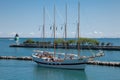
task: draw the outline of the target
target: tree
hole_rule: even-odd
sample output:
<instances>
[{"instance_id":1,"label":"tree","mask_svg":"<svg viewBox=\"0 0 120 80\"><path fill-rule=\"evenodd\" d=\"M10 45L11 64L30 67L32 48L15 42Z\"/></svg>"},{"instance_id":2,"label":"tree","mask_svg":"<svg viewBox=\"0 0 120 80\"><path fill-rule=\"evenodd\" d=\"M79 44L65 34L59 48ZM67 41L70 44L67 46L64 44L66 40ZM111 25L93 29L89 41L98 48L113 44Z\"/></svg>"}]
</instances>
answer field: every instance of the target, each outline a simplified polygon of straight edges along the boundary
<instances>
[{"instance_id":1,"label":"tree","mask_svg":"<svg viewBox=\"0 0 120 80\"><path fill-rule=\"evenodd\" d=\"M74 44L75 42L75 40L68 40L67 43L70 44Z\"/></svg>"},{"instance_id":2,"label":"tree","mask_svg":"<svg viewBox=\"0 0 120 80\"><path fill-rule=\"evenodd\" d=\"M99 44L99 41L95 40L96 39L84 38L80 38L77 40L77 44L86 45L91 45L95 46Z\"/></svg>"},{"instance_id":3,"label":"tree","mask_svg":"<svg viewBox=\"0 0 120 80\"><path fill-rule=\"evenodd\" d=\"M27 43L32 44L30 43L34 43L36 42L31 39L28 39L24 42L22 43Z\"/></svg>"},{"instance_id":4,"label":"tree","mask_svg":"<svg viewBox=\"0 0 120 80\"><path fill-rule=\"evenodd\" d=\"M58 39L57 39L53 42L56 44L60 44L64 42L64 40L60 38Z\"/></svg>"}]
</instances>

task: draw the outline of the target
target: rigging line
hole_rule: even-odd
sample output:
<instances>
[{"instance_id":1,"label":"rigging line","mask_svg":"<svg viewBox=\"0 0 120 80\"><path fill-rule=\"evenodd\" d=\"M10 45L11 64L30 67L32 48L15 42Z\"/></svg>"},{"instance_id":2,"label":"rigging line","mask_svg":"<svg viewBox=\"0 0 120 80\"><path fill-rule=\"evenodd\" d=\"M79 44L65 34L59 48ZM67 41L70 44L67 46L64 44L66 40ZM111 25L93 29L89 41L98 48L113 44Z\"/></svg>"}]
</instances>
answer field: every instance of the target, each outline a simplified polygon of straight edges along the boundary
<instances>
[{"instance_id":1,"label":"rigging line","mask_svg":"<svg viewBox=\"0 0 120 80\"><path fill-rule=\"evenodd\" d=\"M53 27L52 25L51 37L54 38L54 34L53 36L54 32Z\"/></svg>"},{"instance_id":2,"label":"rigging line","mask_svg":"<svg viewBox=\"0 0 120 80\"><path fill-rule=\"evenodd\" d=\"M93 56L95 56L95 54L92 49L91 49L89 45L87 45L89 49Z\"/></svg>"},{"instance_id":3,"label":"rigging line","mask_svg":"<svg viewBox=\"0 0 120 80\"><path fill-rule=\"evenodd\" d=\"M40 35L41 39L41 43L42 42L43 32L41 30L41 37Z\"/></svg>"},{"instance_id":4,"label":"rigging line","mask_svg":"<svg viewBox=\"0 0 120 80\"><path fill-rule=\"evenodd\" d=\"M91 49L89 45L87 45L90 50L93 56L94 54L95 56L95 54L92 49ZM100 51L104 51L102 49L96 48Z\"/></svg>"},{"instance_id":5,"label":"rigging line","mask_svg":"<svg viewBox=\"0 0 120 80\"><path fill-rule=\"evenodd\" d=\"M54 33L53 26L52 24L51 34L51 38L54 39ZM54 46L54 40L52 40L52 46ZM53 50L52 47L51 50Z\"/></svg>"},{"instance_id":6,"label":"rigging line","mask_svg":"<svg viewBox=\"0 0 120 80\"><path fill-rule=\"evenodd\" d=\"M46 19L50 21L48 22L53 21L50 15L49 14L48 9L46 9L46 15L49 17Z\"/></svg>"},{"instance_id":7,"label":"rigging line","mask_svg":"<svg viewBox=\"0 0 120 80\"><path fill-rule=\"evenodd\" d=\"M73 39L74 37L75 43L71 44L73 45L76 45L77 43L76 36L77 38L77 33L75 33ZM74 53L73 49L72 52L73 53ZM76 29L77 29L77 28L76 27ZM75 31L76 31L76 30L75 29Z\"/></svg>"},{"instance_id":8,"label":"rigging line","mask_svg":"<svg viewBox=\"0 0 120 80\"><path fill-rule=\"evenodd\" d=\"M65 33L63 30L63 40L65 37L65 35L64 37Z\"/></svg>"},{"instance_id":9,"label":"rigging line","mask_svg":"<svg viewBox=\"0 0 120 80\"><path fill-rule=\"evenodd\" d=\"M56 9L56 14L57 12L60 19L60 21L64 21L64 18L63 17L57 8Z\"/></svg>"}]
</instances>

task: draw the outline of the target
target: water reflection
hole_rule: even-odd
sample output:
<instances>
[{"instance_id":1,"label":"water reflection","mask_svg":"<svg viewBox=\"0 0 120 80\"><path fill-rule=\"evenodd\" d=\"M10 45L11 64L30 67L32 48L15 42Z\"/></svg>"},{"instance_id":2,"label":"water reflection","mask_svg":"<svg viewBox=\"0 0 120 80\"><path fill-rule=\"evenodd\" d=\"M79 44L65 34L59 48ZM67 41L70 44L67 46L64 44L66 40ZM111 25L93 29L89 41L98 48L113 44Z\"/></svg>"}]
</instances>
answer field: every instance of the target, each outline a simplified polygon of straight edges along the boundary
<instances>
[{"instance_id":1,"label":"water reflection","mask_svg":"<svg viewBox=\"0 0 120 80\"><path fill-rule=\"evenodd\" d=\"M46 80L88 80L86 74L84 70L71 70L59 69L45 68L41 67L36 65L34 68L34 77L35 79L33 80L41 80L39 79Z\"/></svg>"}]
</instances>

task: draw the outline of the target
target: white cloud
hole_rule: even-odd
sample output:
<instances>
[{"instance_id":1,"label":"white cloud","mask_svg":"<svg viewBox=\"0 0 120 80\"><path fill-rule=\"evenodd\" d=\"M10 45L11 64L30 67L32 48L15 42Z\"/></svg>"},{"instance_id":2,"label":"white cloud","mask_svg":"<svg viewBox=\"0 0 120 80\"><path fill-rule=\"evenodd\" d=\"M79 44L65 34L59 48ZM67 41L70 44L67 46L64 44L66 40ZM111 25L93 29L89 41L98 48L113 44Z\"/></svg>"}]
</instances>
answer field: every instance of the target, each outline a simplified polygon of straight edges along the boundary
<instances>
[{"instance_id":1,"label":"white cloud","mask_svg":"<svg viewBox=\"0 0 120 80\"><path fill-rule=\"evenodd\" d=\"M96 31L92 32L95 34L98 34L98 32Z\"/></svg>"},{"instance_id":2,"label":"white cloud","mask_svg":"<svg viewBox=\"0 0 120 80\"><path fill-rule=\"evenodd\" d=\"M93 33L96 34L102 34L103 32L94 31Z\"/></svg>"},{"instance_id":3,"label":"white cloud","mask_svg":"<svg viewBox=\"0 0 120 80\"><path fill-rule=\"evenodd\" d=\"M104 34L101 32L99 32L99 34Z\"/></svg>"},{"instance_id":4,"label":"white cloud","mask_svg":"<svg viewBox=\"0 0 120 80\"><path fill-rule=\"evenodd\" d=\"M70 33L75 34L77 32L72 32Z\"/></svg>"},{"instance_id":5,"label":"white cloud","mask_svg":"<svg viewBox=\"0 0 120 80\"><path fill-rule=\"evenodd\" d=\"M15 32L10 32L12 33L8 33L8 35L15 35L17 33Z\"/></svg>"},{"instance_id":6,"label":"white cloud","mask_svg":"<svg viewBox=\"0 0 120 80\"><path fill-rule=\"evenodd\" d=\"M28 34L33 35L36 33L32 32Z\"/></svg>"},{"instance_id":7,"label":"white cloud","mask_svg":"<svg viewBox=\"0 0 120 80\"><path fill-rule=\"evenodd\" d=\"M104 36L103 33L104 32L98 31L94 31L92 32L82 33L83 35L82 34L83 37L96 38L100 38Z\"/></svg>"}]
</instances>

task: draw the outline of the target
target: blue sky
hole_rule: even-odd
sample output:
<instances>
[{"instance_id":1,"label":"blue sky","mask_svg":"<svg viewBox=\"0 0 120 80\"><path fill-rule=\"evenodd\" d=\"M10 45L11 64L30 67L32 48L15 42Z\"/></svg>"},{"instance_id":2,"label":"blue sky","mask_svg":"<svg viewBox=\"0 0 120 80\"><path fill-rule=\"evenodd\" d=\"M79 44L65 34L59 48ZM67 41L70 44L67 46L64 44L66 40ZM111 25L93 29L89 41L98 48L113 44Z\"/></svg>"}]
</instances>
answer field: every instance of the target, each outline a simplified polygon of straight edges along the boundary
<instances>
[{"instance_id":1,"label":"blue sky","mask_svg":"<svg viewBox=\"0 0 120 80\"><path fill-rule=\"evenodd\" d=\"M56 33L57 35L57 37L63 37L64 33L64 31L59 28L62 26L64 26L65 20L65 5L67 2L68 10L68 27L67 36L70 37L74 37L76 36L77 16L77 11L78 1L80 1L80 35L83 37L99 38L108 37L117 38L115 37L120 37L120 0L0 0L0 37L14 37L16 33L18 33L20 37L41 37L42 33L43 15L43 6L47 7L46 8L46 29L45 27L46 33L46 37L53 37L53 33L50 29L50 25L51 27L53 24L53 11L54 3L56 6L56 25L58 28ZM40 26L40 31L38 30L39 28Z\"/></svg>"}]
</instances>

